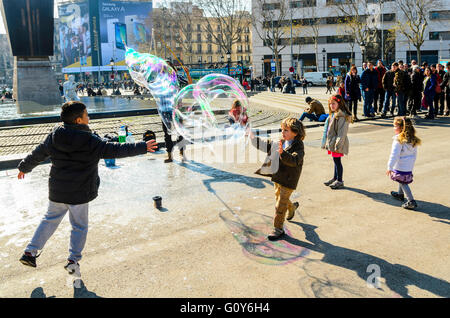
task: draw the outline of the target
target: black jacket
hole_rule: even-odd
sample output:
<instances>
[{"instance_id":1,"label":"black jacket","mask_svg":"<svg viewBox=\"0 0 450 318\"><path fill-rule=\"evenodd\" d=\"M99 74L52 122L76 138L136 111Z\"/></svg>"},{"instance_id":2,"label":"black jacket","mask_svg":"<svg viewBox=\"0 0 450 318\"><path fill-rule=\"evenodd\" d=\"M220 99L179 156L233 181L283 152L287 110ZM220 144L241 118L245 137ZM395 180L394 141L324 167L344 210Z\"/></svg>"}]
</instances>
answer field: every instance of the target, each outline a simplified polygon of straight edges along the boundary
<instances>
[{"instance_id":1,"label":"black jacket","mask_svg":"<svg viewBox=\"0 0 450 318\"><path fill-rule=\"evenodd\" d=\"M411 88L412 94L415 94L423 92L423 79L424 81L422 74L419 72L413 72L411 76Z\"/></svg>"},{"instance_id":2,"label":"black jacket","mask_svg":"<svg viewBox=\"0 0 450 318\"><path fill-rule=\"evenodd\" d=\"M296 190L301 173L303 164L304 152L304 145L302 140L295 139L290 146L283 150L282 154L280 155L278 171L271 176L271 181L272 181L290 189ZM265 152L270 153L272 145L272 140L265 141L256 136L252 141L252 144L259 149L263 150ZM259 170L255 173L259 174Z\"/></svg>"},{"instance_id":3,"label":"black jacket","mask_svg":"<svg viewBox=\"0 0 450 318\"><path fill-rule=\"evenodd\" d=\"M146 142L120 144L113 142L107 142L91 132L88 126L84 125L71 125L65 124L55 127L52 131L41 144L36 147L27 157L20 162L18 169L25 173L31 172L38 164L50 158L52 163L49 178L49 199L54 202L69 204L74 205L88 203L97 197L100 183L100 179L98 175L98 163L101 158L109 159L140 155L147 152Z\"/></svg>"},{"instance_id":4,"label":"black jacket","mask_svg":"<svg viewBox=\"0 0 450 318\"><path fill-rule=\"evenodd\" d=\"M394 90L394 85L393 87L394 81L395 72L391 70L390 70L385 73L385 74L382 81L384 89L393 92Z\"/></svg>"},{"instance_id":5,"label":"black jacket","mask_svg":"<svg viewBox=\"0 0 450 318\"><path fill-rule=\"evenodd\" d=\"M447 94L450 94L450 72L446 72L444 76L443 75L443 80L441 84L441 87L444 92L445 87L446 89ZM450 106L449 107L450 109Z\"/></svg>"}]
</instances>

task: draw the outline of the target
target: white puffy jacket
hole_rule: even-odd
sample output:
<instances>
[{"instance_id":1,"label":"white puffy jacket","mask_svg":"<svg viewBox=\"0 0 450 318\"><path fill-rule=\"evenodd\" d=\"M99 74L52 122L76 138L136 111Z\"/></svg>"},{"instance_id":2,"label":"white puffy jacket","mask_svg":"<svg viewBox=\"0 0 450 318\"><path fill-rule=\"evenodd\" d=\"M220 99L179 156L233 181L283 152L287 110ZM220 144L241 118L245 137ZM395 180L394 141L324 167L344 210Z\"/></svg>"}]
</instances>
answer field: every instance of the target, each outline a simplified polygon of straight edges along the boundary
<instances>
[{"instance_id":1,"label":"white puffy jacket","mask_svg":"<svg viewBox=\"0 0 450 318\"><path fill-rule=\"evenodd\" d=\"M398 135L393 137L392 148L388 164L388 170L394 170L406 172L412 172L416 160L417 154L417 147L413 147L410 143L406 143L402 144L398 141Z\"/></svg>"}]
</instances>

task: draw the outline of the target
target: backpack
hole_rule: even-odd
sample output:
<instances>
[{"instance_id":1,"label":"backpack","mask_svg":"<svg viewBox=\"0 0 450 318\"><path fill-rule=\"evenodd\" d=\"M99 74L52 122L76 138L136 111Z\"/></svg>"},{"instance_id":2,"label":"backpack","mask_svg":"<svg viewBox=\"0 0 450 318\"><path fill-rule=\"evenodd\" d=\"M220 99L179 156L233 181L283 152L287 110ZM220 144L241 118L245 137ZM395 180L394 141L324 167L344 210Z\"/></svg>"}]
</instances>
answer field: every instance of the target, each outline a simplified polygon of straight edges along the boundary
<instances>
[{"instance_id":1,"label":"backpack","mask_svg":"<svg viewBox=\"0 0 450 318\"><path fill-rule=\"evenodd\" d=\"M442 82L443 81L439 74L436 73L436 81L437 83L435 88L435 92L438 94L440 94L442 91L441 87L440 86L440 85Z\"/></svg>"}]
</instances>

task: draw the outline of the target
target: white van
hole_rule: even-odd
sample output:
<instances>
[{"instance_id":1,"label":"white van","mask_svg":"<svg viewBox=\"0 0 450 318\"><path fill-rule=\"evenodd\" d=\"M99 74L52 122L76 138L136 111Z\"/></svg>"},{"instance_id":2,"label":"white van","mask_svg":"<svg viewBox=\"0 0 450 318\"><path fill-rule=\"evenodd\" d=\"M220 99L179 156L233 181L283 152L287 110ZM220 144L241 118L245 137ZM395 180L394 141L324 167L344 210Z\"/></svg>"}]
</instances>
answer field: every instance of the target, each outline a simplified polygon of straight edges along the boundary
<instances>
[{"instance_id":1,"label":"white van","mask_svg":"<svg viewBox=\"0 0 450 318\"><path fill-rule=\"evenodd\" d=\"M305 79L309 82L308 83L309 86L318 85L326 85L327 78L330 76L332 76L332 74L328 72L308 72L304 73L304 75Z\"/></svg>"}]
</instances>

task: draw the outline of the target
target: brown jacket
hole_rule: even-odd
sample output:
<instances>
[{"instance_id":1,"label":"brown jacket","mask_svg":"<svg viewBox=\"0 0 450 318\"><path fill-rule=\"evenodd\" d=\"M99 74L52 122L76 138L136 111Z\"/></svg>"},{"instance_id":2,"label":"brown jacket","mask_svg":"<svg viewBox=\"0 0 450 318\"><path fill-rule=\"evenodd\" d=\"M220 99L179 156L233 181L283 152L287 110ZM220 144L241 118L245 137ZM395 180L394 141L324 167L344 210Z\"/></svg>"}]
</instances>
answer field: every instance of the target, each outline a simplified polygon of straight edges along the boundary
<instances>
[{"instance_id":1,"label":"brown jacket","mask_svg":"<svg viewBox=\"0 0 450 318\"><path fill-rule=\"evenodd\" d=\"M328 129L322 147L332 152L340 153L344 154L348 154L349 150L349 141L347 135L349 127L349 122L346 118L344 112L340 111L335 115L333 120L329 117L327 126L326 124L324 129Z\"/></svg>"},{"instance_id":2,"label":"brown jacket","mask_svg":"<svg viewBox=\"0 0 450 318\"><path fill-rule=\"evenodd\" d=\"M296 190L302 169L304 154L304 145L302 140L295 139L290 146L283 150L282 154L279 157L279 166L277 171L271 175L271 181L272 181L290 189ZM256 136L252 141L252 144L259 149L264 151L270 154L274 142L270 140L265 141ZM259 169L254 173L260 174L261 169ZM268 174L261 174L264 175Z\"/></svg>"},{"instance_id":3,"label":"brown jacket","mask_svg":"<svg viewBox=\"0 0 450 318\"><path fill-rule=\"evenodd\" d=\"M325 114L325 110L322 104L318 101L314 99L309 103L309 107L307 108L306 108L305 112L311 114L311 113L315 113L317 115Z\"/></svg>"}]
</instances>

